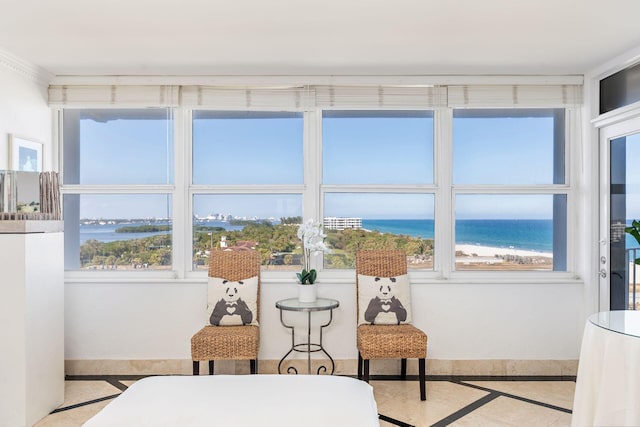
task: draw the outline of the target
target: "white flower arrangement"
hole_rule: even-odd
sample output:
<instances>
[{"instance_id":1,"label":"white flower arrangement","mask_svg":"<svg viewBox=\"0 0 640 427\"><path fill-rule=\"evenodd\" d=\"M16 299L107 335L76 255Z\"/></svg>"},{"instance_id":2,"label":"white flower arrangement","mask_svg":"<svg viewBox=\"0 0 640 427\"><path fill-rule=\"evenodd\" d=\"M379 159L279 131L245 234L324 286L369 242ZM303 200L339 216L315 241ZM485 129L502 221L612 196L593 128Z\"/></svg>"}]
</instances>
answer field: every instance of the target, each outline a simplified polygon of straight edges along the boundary
<instances>
[{"instance_id":1,"label":"white flower arrangement","mask_svg":"<svg viewBox=\"0 0 640 427\"><path fill-rule=\"evenodd\" d=\"M320 252L331 252L324 242L326 236L323 232L322 224L318 223L314 223L313 219L310 219L306 222L301 224L298 229L297 234L298 238L302 241L302 245L304 264L302 272L296 274L300 284L305 284L307 283L312 284L316 281L317 274L316 270L310 268L310 260L312 255L316 255Z\"/></svg>"}]
</instances>

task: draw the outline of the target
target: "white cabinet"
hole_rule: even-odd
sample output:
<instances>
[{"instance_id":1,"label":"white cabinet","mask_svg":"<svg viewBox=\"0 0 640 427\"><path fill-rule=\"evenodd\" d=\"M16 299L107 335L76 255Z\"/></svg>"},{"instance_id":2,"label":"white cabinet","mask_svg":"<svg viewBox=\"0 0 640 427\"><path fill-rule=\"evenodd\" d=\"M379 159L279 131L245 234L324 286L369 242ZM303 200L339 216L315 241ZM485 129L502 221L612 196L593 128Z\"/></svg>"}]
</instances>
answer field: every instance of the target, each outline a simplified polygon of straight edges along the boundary
<instances>
[{"instance_id":1,"label":"white cabinet","mask_svg":"<svg viewBox=\"0 0 640 427\"><path fill-rule=\"evenodd\" d=\"M57 221L0 221L0 305L0 426L31 426L64 402L64 264L62 223ZM12 222L20 232L7 232ZM45 229L55 231L43 232L32 232ZM46 223L41 226L32 223Z\"/></svg>"}]
</instances>

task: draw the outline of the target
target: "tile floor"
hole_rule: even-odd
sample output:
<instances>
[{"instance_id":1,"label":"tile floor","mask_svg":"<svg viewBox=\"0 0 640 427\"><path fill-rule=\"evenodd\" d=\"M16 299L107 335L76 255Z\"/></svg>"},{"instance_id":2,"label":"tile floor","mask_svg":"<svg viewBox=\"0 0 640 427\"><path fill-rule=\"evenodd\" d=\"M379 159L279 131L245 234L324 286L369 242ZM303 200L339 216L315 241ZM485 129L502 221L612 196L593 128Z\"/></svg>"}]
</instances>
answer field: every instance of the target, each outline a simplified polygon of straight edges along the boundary
<instances>
[{"instance_id":1,"label":"tile floor","mask_svg":"<svg viewBox=\"0 0 640 427\"><path fill-rule=\"evenodd\" d=\"M396 426L415 427L430 426L521 426L550 427L569 426L571 422L571 411L576 378L566 377L429 377L427 383L427 400L423 402L419 400L418 378L410 378L404 382L395 377L373 377L371 381L380 416L380 427ZM34 427L79 427L140 377L121 376L89 377L67 377L65 384L65 403L38 423Z\"/></svg>"}]
</instances>

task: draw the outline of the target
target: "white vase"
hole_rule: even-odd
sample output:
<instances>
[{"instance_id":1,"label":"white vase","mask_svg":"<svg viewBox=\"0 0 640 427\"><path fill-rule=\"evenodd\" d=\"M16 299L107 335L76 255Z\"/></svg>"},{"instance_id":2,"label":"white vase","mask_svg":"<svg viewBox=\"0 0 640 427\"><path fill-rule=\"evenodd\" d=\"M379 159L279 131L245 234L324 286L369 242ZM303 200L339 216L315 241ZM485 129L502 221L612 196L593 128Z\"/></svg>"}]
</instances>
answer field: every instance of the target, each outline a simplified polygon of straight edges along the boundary
<instances>
[{"instance_id":1,"label":"white vase","mask_svg":"<svg viewBox=\"0 0 640 427\"><path fill-rule=\"evenodd\" d=\"M308 303L315 302L317 298L317 284L297 284L298 290L298 299L300 302L304 302Z\"/></svg>"}]
</instances>

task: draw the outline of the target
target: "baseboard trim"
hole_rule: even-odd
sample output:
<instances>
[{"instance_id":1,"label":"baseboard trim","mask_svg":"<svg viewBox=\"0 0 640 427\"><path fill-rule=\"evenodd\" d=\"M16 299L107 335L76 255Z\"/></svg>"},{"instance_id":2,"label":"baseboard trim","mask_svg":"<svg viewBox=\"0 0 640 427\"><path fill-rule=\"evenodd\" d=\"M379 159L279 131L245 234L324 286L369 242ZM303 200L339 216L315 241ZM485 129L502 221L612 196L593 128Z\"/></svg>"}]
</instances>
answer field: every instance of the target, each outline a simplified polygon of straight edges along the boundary
<instances>
[{"instance_id":1,"label":"baseboard trim","mask_svg":"<svg viewBox=\"0 0 640 427\"><path fill-rule=\"evenodd\" d=\"M427 359L427 375L432 376L484 376L501 377L524 376L536 377L540 376L567 377L575 376L577 372L578 360L510 360L506 359L484 360L455 360ZM179 359L159 360L65 360L65 374L69 376L104 375L156 375L179 374L188 375L192 374L192 361ZM370 364L370 375L392 376L400 373L400 360L373 360ZM218 361L215 366L215 372L221 374L242 374L249 373L249 361ZM353 359L335 360L335 374L354 376L357 371L357 360ZM279 360L259 360L258 367L261 374L277 374ZM301 373L307 373L307 360L294 360L286 363L282 370L285 374L288 367L293 366ZM417 359L407 361L407 375L417 375L418 371ZM312 373L316 372L322 365L330 369L325 360L312 360ZM201 374L206 374L208 370L207 363L200 363Z\"/></svg>"}]
</instances>

